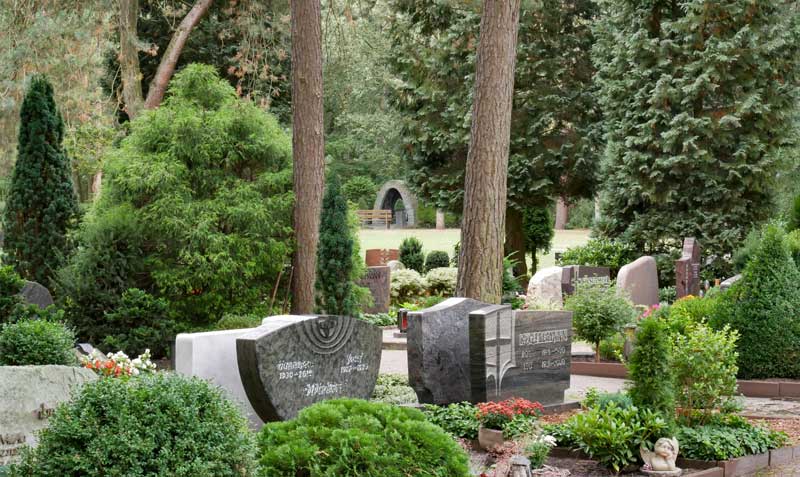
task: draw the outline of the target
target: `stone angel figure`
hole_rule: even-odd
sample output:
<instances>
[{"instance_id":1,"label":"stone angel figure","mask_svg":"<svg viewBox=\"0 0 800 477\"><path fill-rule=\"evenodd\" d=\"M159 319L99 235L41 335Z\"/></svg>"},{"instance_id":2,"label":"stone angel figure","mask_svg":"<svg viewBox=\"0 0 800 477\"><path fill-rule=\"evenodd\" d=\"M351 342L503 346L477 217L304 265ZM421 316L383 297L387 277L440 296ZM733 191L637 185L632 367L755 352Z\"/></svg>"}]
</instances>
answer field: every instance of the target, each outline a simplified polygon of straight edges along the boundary
<instances>
[{"instance_id":1,"label":"stone angel figure","mask_svg":"<svg viewBox=\"0 0 800 477\"><path fill-rule=\"evenodd\" d=\"M655 443L654 450L650 451L643 447L640 450L640 454L645 464L642 470L651 475L662 475L667 476L680 475L682 469L676 468L676 461L679 451L679 446L678 441L674 438L661 438Z\"/></svg>"}]
</instances>

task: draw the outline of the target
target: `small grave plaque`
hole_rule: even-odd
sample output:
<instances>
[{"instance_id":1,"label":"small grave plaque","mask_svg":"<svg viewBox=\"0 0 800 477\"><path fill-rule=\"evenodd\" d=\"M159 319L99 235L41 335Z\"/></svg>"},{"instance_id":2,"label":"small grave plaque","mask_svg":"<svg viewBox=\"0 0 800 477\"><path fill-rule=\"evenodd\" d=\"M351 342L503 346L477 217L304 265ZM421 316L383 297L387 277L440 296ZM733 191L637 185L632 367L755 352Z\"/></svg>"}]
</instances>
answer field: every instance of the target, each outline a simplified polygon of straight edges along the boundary
<instances>
[{"instance_id":1,"label":"small grave plaque","mask_svg":"<svg viewBox=\"0 0 800 477\"><path fill-rule=\"evenodd\" d=\"M700 293L700 276L699 276L701 260L701 247L696 239L691 237L684 240L682 255L680 259L675 262L676 266L676 295L678 299L688 295L698 296Z\"/></svg>"},{"instance_id":2,"label":"small grave plaque","mask_svg":"<svg viewBox=\"0 0 800 477\"><path fill-rule=\"evenodd\" d=\"M497 401L513 397L519 397L546 404L563 403L564 393L570 384L572 325L572 313L567 311L513 311L509 305L492 305L470 313L470 359L472 402Z\"/></svg>"},{"instance_id":3,"label":"small grave plaque","mask_svg":"<svg viewBox=\"0 0 800 477\"><path fill-rule=\"evenodd\" d=\"M388 264L388 262L395 260L399 260L399 249L368 249L366 252L366 257L365 262L368 267L379 266L384 266Z\"/></svg>"},{"instance_id":4,"label":"small grave plaque","mask_svg":"<svg viewBox=\"0 0 800 477\"><path fill-rule=\"evenodd\" d=\"M48 289L39 283L31 281L25 281L25 283L19 294L26 303L36 305L43 309L55 303Z\"/></svg>"},{"instance_id":5,"label":"small grave plaque","mask_svg":"<svg viewBox=\"0 0 800 477\"><path fill-rule=\"evenodd\" d=\"M564 295L570 295L574 292L576 280L582 280L595 281L610 284L610 269L607 267L599 267L576 265L570 265L562 267L562 291Z\"/></svg>"},{"instance_id":6,"label":"small grave plaque","mask_svg":"<svg viewBox=\"0 0 800 477\"><path fill-rule=\"evenodd\" d=\"M364 310L365 313L388 313L390 301L390 284L391 270L389 266L377 266L373 267L368 267L365 275L359 283L362 286L367 287L370 291L373 298L373 306Z\"/></svg>"},{"instance_id":7,"label":"small grave plaque","mask_svg":"<svg viewBox=\"0 0 800 477\"><path fill-rule=\"evenodd\" d=\"M354 318L339 316L303 316L283 315L265 319L262 326L236 339L238 368L245 391L254 409L265 422L294 418L300 410L319 401L342 397L369 399L378 376L381 354L382 334L380 328Z\"/></svg>"}]
</instances>

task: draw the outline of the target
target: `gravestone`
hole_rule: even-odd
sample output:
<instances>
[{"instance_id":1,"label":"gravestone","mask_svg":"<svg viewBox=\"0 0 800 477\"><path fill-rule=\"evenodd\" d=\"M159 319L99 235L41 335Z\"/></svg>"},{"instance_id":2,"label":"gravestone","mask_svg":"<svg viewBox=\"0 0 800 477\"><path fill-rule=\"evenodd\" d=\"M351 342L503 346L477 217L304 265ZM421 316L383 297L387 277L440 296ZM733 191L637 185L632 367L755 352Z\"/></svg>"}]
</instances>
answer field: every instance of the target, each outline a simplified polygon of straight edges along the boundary
<instances>
[{"instance_id":1,"label":"gravestone","mask_svg":"<svg viewBox=\"0 0 800 477\"><path fill-rule=\"evenodd\" d=\"M571 295L575 289L575 283L579 280L604 283L609 284L611 281L610 268L606 267L599 267L579 265L570 265L562 267L562 293L565 295Z\"/></svg>"},{"instance_id":2,"label":"gravestone","mask_svg":"<svg viewBox=\"0 0 800 477\"><path fill-rule=\"evenodd\" d=\"M253 429L258 429L264 424L249 401L239 374L236 349L236 339L253 331L255 328L240 329L197 333L178 334L176 338L175 355L175 371L180 374L202 378L223 389L229 399L235 402L249 421L250 425Z\"/></svg>"},{"instance_id":3,"label":"gravestone","mask_svg":"<svg viewBox=\"0 0 800 477\"><path fill-rule=\"evenodd\" d=\"M39 283L31 281L25 281L25 283L19 294L26 303L36 305L43 309L55 303L48 289Z\"/></svg>"},{"instance_id":4,"label":"gravestone","mask_svg":"<svg viewBox=\"0 0 800 477\"><path fill-rule=\"evenodd\" d=\"M248 398L259 417L266 422L294 418L301 409L320 401L342 397L369 399L376 382L380 365L382 338L381 329L364 321L349 317L308 315L304 316L282 315L265 319L261 326L236 339L238 370Z\"/></svg>"},{"instance_id":5,"label":"gravestone","mask_svg":"<svg viewBox=\"0 0 800 477\"><path fill-rule=\"evenodd\" d=\"M650 256L644 256L622 267L619 272L617 278L617 287L628 295L628 296L635 305L641 305L649 307L655 304L659 303L659 298L658 273L655 259Z\"/></svg>"},{"instance_id":6,"label":"gravestone","mask_svg":"<svg viewBox=\"0 0 800 477\"><path fill-rule=\"evenodd\" d=\"M98 376L92 371L82 367L50 365L46 366L0 366L0 467L18 461L22 448L26 446L36 447L38 440L38 431L46 427L57 405L69 400L72 392L85 383L96 380Z\"/></svg>"},{"instance_id":7,"label":"gravestone","mask_svg":"<svg viewBox=\"0 0 800 477\"><path fill-rule=\"evenodd\" d=\"M720 284L720 289L722 290L726 290L731 287L731 286L742 278L742 274L738 274L725 280Z\"/></svg>"},{"instance_id":8,"label":"gravestone","mask_svg":"<svg viewBox=\"0 0 800 477\"><path fill-rule=\"evenodd\" d=\"M450 298L432 307L422 310L408 313L407 350L409 383L416 393L421 404L447 404L455 402L467 401L471 399L469 339L469 314L473 311L486 307L487 304L468 298Z\"/></svg>"},{"instance_id":9,"label":"gravestone","mask_svg":"<svg viewBox=\"0 0 800 477\"><path fill-rule=\"evenodd\" d=\"M398 260L391 260L385 265L389 267L391 272L404 269L406 268L403 264L403 263Z\"/></svg>"},{"instance_id":10,"label":"gravestone","mask_svg":"<svg viewBox=\"0 0 800 477\"><path fill-rule=\"evenodd\" d=\"M365 276L360 280L359 285L369 289L373 298L373 305L364 310L365 313L388 313L390 301L391 270L389 266L377 266L373 267L368 267Z\"/></svg>"},{"instance_id":11,"label":"gravestone","mask_svg":"<svg viewBox=\"0 0 800 477\"><path fill-rule=\"evenodd\" d=\"M513 311L509 305L492 305L469 313L470 338L471 402L497 401L517 397L539 402L545 405L563 403L564 393L570 386L571 349L572 333L572 311Z\"/></svg>"},{"instance_id":12,"label":"gravestone","mask_svg":"<svg viewBox=\"0 0 800 477\"><path fill-rule=\"evenodd\" d=\"M684 240L682 255L675 263L676 269L676 297L679 298L689 295L699 296L700 292L700 282L701 246L695 238L689 237Z\"/></svg>"},{"instance_id":13,"label":"gravestone","mask_svg":"<svg viewBox=\"0 0 800 477\"><path fill-rule=\"evenodd\" d=\"M561 267L554 266L537 271L530 280L528 285L526 297L526 306L551 309L560 309L563 307L562 286L562 277L563 273Z\"/></svg>"},{"instance_id":14,"label":"gravestone","mask_svg":"<svg viewBox=\"0 0 800 477\"><path fill-rule=\"evenodd\" d=\"M367 267L380 266L384 266L393 260L399 260L399 249L368 249L366 252L366 256L365 260Z\"/></svg>"}]
</instances>

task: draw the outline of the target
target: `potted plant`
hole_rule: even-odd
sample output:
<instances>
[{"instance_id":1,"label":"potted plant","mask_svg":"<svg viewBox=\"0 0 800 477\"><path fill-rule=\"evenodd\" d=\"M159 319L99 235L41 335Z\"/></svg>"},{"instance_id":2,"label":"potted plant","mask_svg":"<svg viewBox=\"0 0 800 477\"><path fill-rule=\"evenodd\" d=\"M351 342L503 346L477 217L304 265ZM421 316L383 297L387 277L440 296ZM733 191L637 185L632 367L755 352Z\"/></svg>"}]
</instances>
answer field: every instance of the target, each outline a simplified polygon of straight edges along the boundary
<instances>
[{"instance_id":1,"label":"potted plant","mask_svg":"<svg viewBox=\"0 0 800 477\"><path fill-rule=\"evenodd\" d=\"M477 418L479 423L478 436L478 442L480 447L486 451L504 446L504 433L511 422L517 419L534 419L542 413L543 407L540 403L518 398L511 398L503 401L481 403L477 404L478 411Z\"/></svg>"}]
</instances>

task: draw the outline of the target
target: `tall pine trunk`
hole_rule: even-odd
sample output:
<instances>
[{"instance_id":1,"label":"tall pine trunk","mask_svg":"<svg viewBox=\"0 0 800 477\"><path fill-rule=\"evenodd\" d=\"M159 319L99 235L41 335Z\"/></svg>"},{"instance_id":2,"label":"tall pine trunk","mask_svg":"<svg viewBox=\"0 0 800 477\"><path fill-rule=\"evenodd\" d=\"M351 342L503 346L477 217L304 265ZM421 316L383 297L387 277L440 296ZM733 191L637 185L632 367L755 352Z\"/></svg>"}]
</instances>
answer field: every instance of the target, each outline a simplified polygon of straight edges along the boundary
<instances>
[{"instance_id":1,"label":"tall pine trunk","mask_svg":"<svg viewBox=\"0 0 800 477\"><path fill-rule=\"evenodd\" d=\"M476 79L469 149L466 166L465 189L457 295L491 303L499 303L502 295L503 251L505 224L507 177L517 38L519 23L520 0L484 0L476 65Z\"/></svg>"},{"instance_id":2,"label":"tall pine trunk","mask_svg":"<svg viewBox=\"0 0 800 477\"><path fill-rule=\"evenodd\" d=\"M324 182L323 96L322 69L321 6L319 0L292 0L291 5L293 145L293 176L295 197L294 222L296 249L293 259L294 270L291 284L292 298L291 312L295 314L308 314L313 312L320 213Z\"/></svg>"},{"instance_id":3,"label":"tall pine trunk","mask_svg":"<svg viewBox=\"0 0 800 477\"><path fill-rule=\"evenodd\" d=\"M505 254L516 262L513 269L515 277L524 277L527 273L526 253L527 255L525 236L523 213L512 207L506 209L505 240ZM533 253L534 271L536 258L534 249Z\"/></svg>"}]
</instances>

